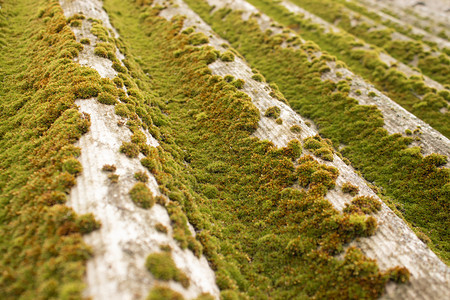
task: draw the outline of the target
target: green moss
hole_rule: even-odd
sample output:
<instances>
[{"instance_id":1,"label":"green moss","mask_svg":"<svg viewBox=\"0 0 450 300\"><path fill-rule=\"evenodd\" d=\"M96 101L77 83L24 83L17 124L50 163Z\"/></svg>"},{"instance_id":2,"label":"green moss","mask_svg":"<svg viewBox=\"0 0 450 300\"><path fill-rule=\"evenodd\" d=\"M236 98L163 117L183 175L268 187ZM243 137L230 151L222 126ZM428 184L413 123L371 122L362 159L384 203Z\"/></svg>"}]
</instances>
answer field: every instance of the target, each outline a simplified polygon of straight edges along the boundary
<instances>
[{"instance_id":1,"label":"green moss","mask_svg":"<svg viewBox=\"0 0 450 300\"><path fill-rule=\"evenodd\" d=\"M94 49L94 54L100 57L107 58L108 58L108 51L105 47L101 46L96 46Z\"/></svg>"},{"instance_id":2,"label":"green moss","mask_svg":"<svg viewBox=\"0 0 450 300\"><path fill-rule=\"evenodd\" d=\"M269 107L264 114L264 116L276 119L280 117L281 110L280 108L276 106L271 106L273 107Z\"/></svg>"},{"instance_id":3,"label":"green moss","mask_svg":"<svg viewBox=\"0 0 450 300\"><path fill-rule=\"evenodd\" d=\"M350 204L346 204L346 206L343 211L347 213L367 214L374 213L380 210L381 208L381 203L376 199L370 196L360 196L353 199Z\"/></svg>"},{"instance_id":4,"label":"green moss","mask_svg":"<svg viewBox=\"0 0 450 300\"><path fill-rule=\"evenodd\" d=\"M178 269L174 262L172 258L171 253L167 252L162 252L160 253L152 253L147 257L145 266L152 274L156 279L165 281L174 280L179 282L186 288L190 287L189 280L187 276L182 271Z\"/></svg>"},{"instance_id":5,"label":"green moss","mask_svg":"<svg viewBox=\"0 0 450 300\"><path fill-rule=\"evenodd\" d=\"M293 140L291 140L283 150L285 156L291 158L292 160L296 160L297 159L301 156L302 152L302 146L300 141L295 139Z\"/></svg>"},{"instance_id":6,"label":"green moss","mask_svg":"<svg viewBox=\"0 0 450 300\"><path fill-rule=\"evenodd\" d=\"M116 184L114 183L118 183L119 179L119 175L115 174L108 174L108 181L109 179L110 183Z\"/></svg>"},{"instance_id":7,"label":"green moss","mask_svg":"<svg viewBox=\"0 0 450 300\"><path fill-rule=\"evenodd\" d=\"M119 103L115 105L114 109L116 114L122 117L124 117L126 118L131 116L132 115L125 103Z\"/></svg>"},{"instance_id":8,"label":"green moss","mask_svg":"<svg viewBox=\"0 0 450 300\"><path fill-rule=\"evenodd\" d=\"M73 158L69 158L63 161L62 170L76 176L80 174L82 172L83 168L81 164L77 159Z\"/></svg>"},{"instance_id":9,"label":"green moss","mask_svg":"<svg viewBox=\"0 0 450 300\"><path fill-rule=\"evenodd\" d=\"M112 67L114 70L120 73L127 73L127 68L120 63L115 61L114 63L113 61Z\"/></svg>"},{"instance_id":10,"label":"green moss","mask_svg":"<svg viewBox=\"0 0 450 300\"><path fill-rule=\"evenodd\" d=\"M90 128L89 115L78 112L74 105L75 98L88 98L100 91L99 75L72 61L84 47L76 40L57 1L42 1L19 0L15 1L2 1L0 13L0 205L0 264L2 271L0 275L1 297L5 299L31 298L40 299L75 299L83 297L85 264L92 253L82 240L82 234L90 231L94 222L92 217L76 215L72 209L63 205L71 188L75 183L75 175L82 171L75 158L80 155L80 149L72 145Z\"/></svg>"},{"instance_id":11,"label":"green moss","mask_svg":"<svg viewBox=\"0 0 450 300\"><path fill-rule=\"evenodd\" d=\"M225 81L230 83L234 81L235 80L234 76L228 74L224 76L224 79Z\"/></svg>"},{"instance_id":12,"label":"green moss","mask_svg":"<svg viewBox=\"0 0 450 300\"><path fill-rule=\"evenodd\" d=\"M119 149L121 153L124 153L127 157L132 158L137 158L139 154L139 149L137 145L133 143L129 142L123 142Z\"/></svg>"},{"instance_id":13,"label":"green moss","mask_svg":"<svg viewBox=\"0 0 450 300\"><path fill-rule=\"evenodd\" d=\"M244 87L245 81L242 79L238 79L232 82L232 84L238 89L242 89Z\"/></svg>"},{"instance_id":14,"label":"green moss","mask_svg":"<svg viewBox=\"0 0 450 300\"><path fill-rule=\"evenodd\" d=\"M145 172L139 171L141 172L137 172L134 174L134 178L138 181L145 183L148 182L149 178L149 177Z\"/></svg>"},{"instance_id":15,"label":"green moss","mask_svg":"<svg viewBox=\"0 0 450 300\"><path fill-rule=\"evenodd\" d=\"M151 114L153 119L164 112L165 122L159 123L160 147L142 162L151 167L160 188L174 228L173 235L183 248L194 248L187 224L186 216L198 232L196 236L216 273L220 286L227 289L221 296L263 298L269 294L276 298L312 297L335 298L340 295L351 296L358 294L375 298L381 291L387 279L386 275L378 270L375 263L356 250L349 251L341 262L332 255L343 250L342 245L360 234L365 236L377 226L373 218L357 218L339 214L323 197L327 189L325 185L332 186L329 179L337 176L334 169L320 165L316 168L329 173L317 174L308 190L280 200L281 191L296 184L297 177L292 159L266 141L259 141L251 136L257 126L260 114L249 97L222 79L205 71L206 61L198 59L206 49L190 46L187 35L180 32L183 26L181 17L169 21L155 16L140 20L135 17L141 9L129 2L109 0L104 2L127 47L120 48L128 58L138 55L143 58L130 72L143 90L151 95L147 101L156 105ZM315 241L309 252L295 257L283 251L290 240L300 236ZM226 166L226 172L212 172L211 164L217 160ZM217 189L215 198L206 198L204 191L207 186L213 186ZM140 67L152 73L152 81L140 75ZM166 199L175 193L183 196L175 202ZM308 287L298 285L297 274ZM263 239L268 234L273 234L274 239ZM349 270L356 270L360 275L356 277ZM202 5L201 1L194 1L194 5ZM180 54L174 58L174 49ZM143 105L137 99L135 105ZM205 6L207 16L210 10Z\"/></svg>"},{"instance_id":16,"label":"green moss","mask_svg":"<svg viewBox=\"0 0 450 300\"><path fill-rule=\"evenodd\" d=\"M184 297L179 293L173 290L166 286L156 285L157 286L153 287L148 296L145 300L184 300Z\"/></svg>"},{"instance_id":17,"label":"green moss","mask_svg":"<svg viewBox=\"0 0 450 300\"><path fill-rule=\"evenodd\" d=\"M225 62L230 62L234 61L235 56L234 55L231 51L226 51L220 54L220 59Z\"/></svg>"},{"instance_id":18,"label":"green moss","mask_svg":"<svg viewBox=\"0 0 450 300\"><path fill-rule=\"evenodd\" d=\"M146 184L142 182L137 182L130 191L129 194L131 198L132 201L137 205L142 208L150 208L155 204L155 200L153 194L150 190L146 185Z\"/></svg>"},{"instance_id":19,"label":"green moss","mask_svg":"<svg viewBox=\"0 0 450 300\"><path fill-rule=\"evenodd\" d=\"M354 185L349 182L344 182L342 186L342 192L347 193L353 196L356 196L358 194L359 190L359 188L358 187Z\"/></svg>"},{"instance_id":20,"label":"green moss","mask_svg":"<svg viewBox=\"0 0 450 300\"><path fill-rule=\"evenodd\" d=\"M254 74L253 76L252 74L252 79L259 82L263 82L264 81L264 77L260 74Z\"/></svg>"},{"instance_id":21,"label":"green moss","mask_svg":"<svg viewBox=\"0 0 450 300\"><path fill-rule=\"evenodd\" d=\"M103 104L109 105L113 105L117 103L116 97L113 95L109 93L105 92L101 92L98 96L97 98L98 102L102 103Z\"/></svg>"},{"instance_id":22,"label":"green moss","mask_svg":"<svg viewBox=\"0 0 450 300\"><path fill-rule=\"evenodd\" d=\"M334 152L330 140L322 139L320 136L316 135L317 136L306 138L304 141L304 145L305 149L311 150L314 154L315 155L325 160L329 161L333 161L334 159L333 154Z\"/></svg>"},{"instance_id":23,"label":"green moss","mask_svg":"<svg viewBox=\"0 0 450 300\"><path fill-rule=\"evenodd\" d=\"M388 270L389 278L391 280L398 283L405 283L409 281L410 277L410 273L406 268L402 267L396 267Z\"/></svg>"},{"instance_id":24,"label":"green moss","mask_svg":"<svg viewBox=\"0 0 450 300\"><path fill-rule=\"evenodd\" d=\"M84 38L80 40L80 43L86 45L90 45L90 40L88 38Z\"/></svg>"},{"instance_id":25,"label":"green moss","mask_svg":"<svg viewBox=\"0 0 450 300\"><path fill-rule=\"evenodd\" d=\"M294 133L301 133L302 130L300 126L298 125L293 125L290 127L290 131Z\"/></svg>"},{"instance_id":26,"label":"green moss","mask_svg":"<svg viewBox=\"0 0 450 300\"><path fill-rule=\"evenodd\" d=\"M81 216L78 218L76 224L82 234L86 234L90 233L95 230L99 229L101 227L101 223L100 222L95 220L95 218L93 214L89 213Z\"/></svg>"},{"instance_id":27,"label":"green moss","mask_svg":"<svg viewBox=\"0 0 450 300\"><path fill-rule=\"evenodd\" d=\"M370 97L376 97L377 95L375 92L371 91L368 93L369 98Z\"/></svg>"},{"instance_id":28,"label":"green moss","mask_svg":"<svg viewBox=\"0 0 450 300\"><path fill-rule=\"evenodd\" d=\"M158 223L155 225L155 229L159 232L166 234L168 233L168 231L167 227L160 223Z\"/></svg>"},{"instance_id":29,"label":"green moss","mask_svg":"<svg viewBox=\"0 0 450 300\"><path fill-rule=\"evenodd\" d=\"M105 164L102 168L102 171L107 172L115 172L116 170L116 166L114 165Z\"/></svg>"},{"instance_id":30,"label":"green moss","mask_svg":"<svg viewBox=\"0 0 450 300\"><path fill-rule=\"evenodd\" d=\"M192 45L196 46L208 43L209 41L208 37L203 33L201 32L195 32L197 33L192 33L189 38L189 43Z\"/></svg>"}]
</instances>

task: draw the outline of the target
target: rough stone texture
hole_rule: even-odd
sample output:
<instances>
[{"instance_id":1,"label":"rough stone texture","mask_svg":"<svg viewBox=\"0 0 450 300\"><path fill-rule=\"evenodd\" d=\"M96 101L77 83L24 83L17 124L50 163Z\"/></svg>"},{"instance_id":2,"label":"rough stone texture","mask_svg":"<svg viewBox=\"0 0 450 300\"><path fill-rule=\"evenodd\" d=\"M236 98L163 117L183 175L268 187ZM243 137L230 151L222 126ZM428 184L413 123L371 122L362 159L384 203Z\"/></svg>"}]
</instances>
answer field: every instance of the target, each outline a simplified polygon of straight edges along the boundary
<instances>
[{"instance_id":1,"label":"rough stone texture","mask_svg":"<svg viewBox=\"0 0 450 300\"><path fill-rule=\"evenodd\" d=\"M68 205L80 214L93 213L102 224L100 229L84 237L86 243L92 247L94 256L87 262L86 289L83 295L95 299L141 299L146 297L150 289L156 282L152 275L145 269L145 260L149 253L160 251L159 245L170 245L172 249L172 256L176 264L190 279L190 285L188 289L183 288L180 284L172 281L166 284L189 299L194 298L203 293L209 293L218 299L219 291L215 283L215 275L209 266L205 257L197 258L190 250L182 250L172 236L172 229L167 211L158 204L147 210L137 207L131 200L128 193L135 183L134 172L141 171L147 173L150 179L147 184L154 196L160 195L156 180L140 163L139 159L130 159L118 151L122 142L129 142L132 132L124 126L119 126L118 121L124 124L126 120L114 114L114 107L98 103L96 99L76 100L80 111L88 113L91 119L90 131L81 137L77 144L82 150L80 158L84 171L77 179L77 185L72 189ZM81 29L74 29L77 39L86 38L91 39L91 46L86 46L77 60L80 64L94 68L103 77L114 78L117 73L112 69L110 61L93 54L96 37L90 33L90 23L84 19ZM80 1L60 1L66 17L81 12L88 18L100 19L105 27L117 36L99 0L82 0ZM117 168L116 174L119 175L119 182L115 184L109 181L107 173L101 171L104 164L114 164ZM154 227L158 222L168 227L168 234L159 233ZM160 144L145 130L148 145L155 147ZM117 52L118 59L124 59L123 55Z\"/></svg>"},{"instance_id":2,"label":"rough stone texture","mask_svg":"<svg viewBox=\"0 0 450 300\"><path fill-rule=\"evenodd\" d=\"M435 35L439 34L440 31L444 30L448 37L450 30L450 0L427 0L423 1L411 0L357 0L367 7L377 11L388 11L396 15L400 20L406 24L424 29L425 27ZM416 5L421 2L425 5Z\"/></svg>"},{"instance_id":3,"label":"rough stone texture","mask_svg":"<svg viewBox=\"0 0 450 300\"><path fill-rule=\"evenodd\" d=\"M450 270L414 233L407 224L403 221L383 203L381 211L375 215L379 225L378 229L374 236L359 239L351 244L362 249L367 256L376 259L383 270L399 265L407 267L412 275L410 283L403 285L389 284L383 299L436 299L450 295ZM288 141L299 136L292 133L289 129L291 125L296 124L301 125L302 131L300 135L302 139L317 133L314 127L309 127L305 124L306 120L294 112L290 107L268 95L268 84L258 82L251 79L251 68L241 59L237 57L234 62L227 62L217 61L210 65L213 74L224 75L229 74L245 80L243 91L248 93L256 107L260 110L261 116L258 129L255 133L256 137L269 140L278 146L285 146ZM333 162L318 161L337 167L340 173L337 182L337 187L327 194L327 198L337 210L342 210L351 199L349 195L342 193L341 188L343 183L348 181L359 187L359 195L369 195L379 199L362 178L355 171L352 167L346 165L336 154ZM171 14L182 14L186 15L198 24L197 29L206 33L211 33L211 28L206 24L198 23L200 19L180 0L174 0L178 7L171 10ZM246 16L256 12L254 7L241 0L230 1L208 0L209 4L220 8L225 6L234 9L244 10ZM283 122L280 126L274 120L263 116L266 109L271 106L280 106ZM214 34L210 39L210 45L220 45L226 41Z\"/></svg>"}]
</instances>

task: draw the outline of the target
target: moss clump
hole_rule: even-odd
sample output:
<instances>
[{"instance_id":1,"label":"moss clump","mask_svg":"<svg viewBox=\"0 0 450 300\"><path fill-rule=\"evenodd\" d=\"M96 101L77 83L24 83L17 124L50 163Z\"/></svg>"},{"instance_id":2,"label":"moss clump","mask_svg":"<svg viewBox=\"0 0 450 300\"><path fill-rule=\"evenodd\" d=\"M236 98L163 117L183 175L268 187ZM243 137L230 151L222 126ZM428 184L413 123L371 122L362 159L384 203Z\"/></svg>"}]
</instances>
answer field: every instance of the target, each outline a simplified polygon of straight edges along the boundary
<instances>
[{"instance_id":1,"label":"moss clump","mask_svg":"<svg viewBox=\"0 0 450 300\"><path fill-rule=\"evenodd\" d=\"M408 269L404 267L396 267L389 269L387 272L388 275L390 280L391 280L398 283L405 283L409 281L410 277L410 273Z\"/></svg>"},{"instance_id":2,"label":"moss clump","mask_svg":"<svg viewBox=\"0 0 450 300\"><path fill-rule=\"evenodd\" d=\"M233 62L235 58L234 54L230 51L226 51L220 54L220 59L225 62Z\"/></svg>"},{"instance_id":3,"label":"moss clump","mask_svg":"<svg viewBox=\"0 0 450 300\"><path fill-rule=\"evenodd\" d=\"M132 201L137 205L142 208L150 208L155 204L155 200L153 194L148 187L144 183L140 182L137 182L130 191L129 194L131 198Z\"/></svg>"},{"instance_id":4,"label":"moss clump","mask_svg":"<svg viewBox=\"0 0 450 300\"><path fill-rule=\"evenodd\" d=\"M115 108L115 113L120 116L126 118L130 117L132 114L129 110L126 104L122 103L119 103L115 105L114 110Z\"/></svg>"},{"instance_id":5,"label":"moss clump","mask_svg":"<svg viewBox=\"0 0 450 300\"><path fill-rule=\"evenodd\" d=\"M265 81L264 80L264 77L260 74L253 74L251 78L256 81L261 82Z\"/></svg>"},{"instance_id":6,"label":"moss clump","mask_svg":"<svg viewBox=\"0 0 450 300\"><path fill-rule=\"evenodd\" d=\"M228 74L224 76L224 79L225 81L230 83L234 81L235 79L233 75Z\"/></svg>"},{"instance_id":7,"label":"moss clump","mask_svg":"<svg viewBox=\"0 0 450 300\"><path fill-rule=\"evenodd\" d=\"M84 38L80 40L80 43L86 45L90 45L90 39L86 38Z\"/></svg>"},{"instance_id":8,"label":"moss clump","mask_svg":"<svg viewBox=\"0 0 450 300\"><path fill-rule=\"evenodd\" d=\"M171 253L167 252L163 252L159 253L152 253L147 257L145 266L153 275L157 279L167 281L172 280L180 282L185 288L189 288L189 279L184 272L178 269L174 262L172 258Z\"/></svg>"},{"instance_id":9,"label":"moss clump","mask_svg":"<svg viewBox=\"0 0 450 300\"><path fill-rule=\"evenodd\" d=\"M137 158L139 154L139 148L136 144L129 142L123 142L119 149L121 153L124 153L127 157L132 158Z\"/></svg>"},{"instance_id":10,"label":"moss clump","mask_svg":"<svg viewBox=\"0 0 450 300\"><path fill-rule=\"evenodd\" d=\"M149 178L149 177L146 172L141 171L134 173L134 178L138 181L145 183L148 182Z\"/></svg>"},{"instance_id":11,"label":"moss clump","mask_svg":"<svg viewBox=\"0 0 450 300\"><path fill-rule=\"evenodd\" d=\"M184 300L184 297L179 293L173 290L166 286L156 285L157 286L153 287L148 296L145 300Z\"/></svg>"},{"instance_id":12,"label":"moss clump","mask_svg":"<svg viewBox=\"0 0 450 300\"><path fill-rule=\"evenodd\" d=\"M300 126L298 125L293 125L290 127L290 131L294 133L301 133L302 130Z\"/></svg>"},{"instance_id":13,"label":"moss clump","mask_svg":"<svg viewBox=\"0 0 450 300\"><path fill-rule=\"evenodd\" d=\"M350 204L346 204L346 206L343 211L347 213L367 214L374 213L380 210L381 208L381 204L378 200L373 197L369 196L360 196L353 199Z\"/></svg>"},{"instance_id":14,"label":"moss clump","mask_svg":"<svg viewBox=\"0 0 450 300\"><path fill-rule=\"evenodd\" d=\"M101 223L100 222L95 220L95 218L93 214L89 213L90 214L86 214L79 217L76 222L77 226L82 234L86 234L90 233L95 230L99 229L101 227Z\"/></svg>"},{"instance_id":15,"label":"moss clump","mask_svg":"<svg viewBox=\"0 0 450 300\"><path fill-rule=\"evenodd\" d=\"M83 168L81 164L77 159L73 158L69 158L64 161L63 160L62 170L76 176L80 174L82 172Z\"/></svg>"},{"instance_id":16,"label":"moss clump","mask_svg":"<svg viewBox=\"0 0 450 300\"><path fill-rule=\"evenodd\" d=\"M97 97L100 92L101 92L101 87L98 81L94 80L90 81L84 81L80 83L75 84L74 87L74 92L76 97L82 99L86 99L90 98Z\"/></svg>"},{"instance_id":17,"label":"moss clump","mask_svg":"<svg viewBox=\"0 0 450 300\"><path fill-rule=\"evenodd\" d=\"M296 139L292 140L287 144L287 146L282 149L283 153L286 157L293 159L291 160L295 160L297 159L301 156L302 152L302 146L300 141Z\"/></svg>"},{"instance_id":18,"label":"moss clump","mask_svg":"<svg viewBox=\"0 0 450 300\"><path fill-rule=\"evenodd\" d=\"M273 107L269 107L264 114L264 116L272 118L277 119L279 118L281 113L281 109L280 108L276 106L271 106Z\"/></svg>"},{"instance_id":19,"label":"moss clump","mask_svg":"<svg viewBox=\"0 0 450 300\"><path fill-rule=\"evenodd\" d=\"M238 79L232 82L232 84L238 89L242 89L244 87L245 81L242 79Z\"/></svg>"},{"instance_id":20,"label":"moss clump","mask_svg":"<svg viewBox=\"0 0 450 300\"><path fill-rule=\"evenodd\" d=\"M119 73L127 73L127 68L120 63L116 61L114 61L112 65L112 68Z\"/></svg>"},{"instance_id":21,"label":"moss clump","mask_svg":"<svg viewBox=\"0 0 450 300\"><path fill-rule=\"evenodd\" d=\"M334 160L333 153L334 152L332 146L331 141L326 139L322 139L319 135L315 135L317 136L306 138L304 141L304 148L305 148L312 151L315 155L323 159L328 161L332 161Z\"/></svg>"},{"instance_id":22,"label":"moss clump","mask_svg":"<svg viewBox=\"0 0 450 300\"><path fill-rule=\"evenodd\" d=\"M96 46L94 50L94 54L100 57L104 58L108 58L108 53L107 49L103 48L105 47L100 46Z\"/></svg>"},{"instance_id":23,"label":"moss clump","mask_svg":"<svg viewBox=\"0 0 450 300\"><path fill-rule=\"evenodd\" d=\"M108 174L108 178L110 182L111 183L116 184L114 183L118 183L119 179L119 175L115 174Z\"/></svg>"},{"instance_id":24,"label":"moss clump","mask_svg":"<svg viewBox=\"0 0 450 300\"><path fill-rule=\"evenodd\" d=\"M103 164L102 171L107 172L115 172L117 168L116 167L113 163L113 165L105 164L104 166Z\"/></svg>"},{"instance_id":25,"label":"moss clump","mask_svg":"<svg viewBox=\"0 0 450 300\"><path fill-rule=\"evenodd\" d=\"M113 105L117 103L116 97L113 95L107 92L103 92L99 94L97 98L98 102L102 103L103 104L109 105Z\"/></svg>"},{"instance_id":26,"label":"moss clump","mask_svg":"<svg viewBox=\"0 0 450 300\"><path fill-rule=\"evenodd\" d=\"M160 223L158 223L155 225L155 229L159 232L166 234L168 233L168 231L167 227Z\"/></svg>"},{"instance_id":27,"label":"moss clump","mask_svg":"<svg viewBox=\"0 0 450 300\"><path fill-rule=\"evenodd\" d=\"M298 175L298 181L300 186L305 187L323 187L327 188L322 192L326 193L326 190L335 187L335 181L339 173L337 169L333 167L328 166L319 164L311 155L307 155L302 157L298 161L298 167L296 168L296 172Z\"/></svg>"},{"instance_id":28,"label":"moss clump","mask_svg":"<svg viewBox=\"0 0 450 300\"><path fill-rule=\"evenodd\" d=\"M342 186L342 192L347 193L353 196L356 196L358 194L359 190L359 188L357 186L353 185L349 182L344 182Z\"/></svg>"},{"instance_id":29,"label":"moss clump","mask_svg":"<svg viewBox=\"0 0 450 300\"><path fill-rule=\"evenodd\" d=\"M208 43L209 41L208 37L203 33L201 32L195 32L197 33L192 33L189 38L189 43L194 46L197 46Z\"/></svg>"}]
</instances>

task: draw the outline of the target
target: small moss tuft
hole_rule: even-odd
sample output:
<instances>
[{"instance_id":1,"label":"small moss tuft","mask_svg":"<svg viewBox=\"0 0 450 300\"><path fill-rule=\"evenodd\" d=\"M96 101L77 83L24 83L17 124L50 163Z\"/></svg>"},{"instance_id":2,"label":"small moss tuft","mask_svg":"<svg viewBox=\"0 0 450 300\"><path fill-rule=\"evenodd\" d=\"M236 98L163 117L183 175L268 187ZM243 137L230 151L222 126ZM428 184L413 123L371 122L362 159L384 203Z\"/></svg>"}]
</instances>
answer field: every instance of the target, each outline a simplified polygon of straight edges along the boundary
<instances>
[{"instance_id":1,"label":"small moss tuft","mask_svg":"<svg viewBox=\"0 0 450 300\"><path fill-rule=\"evenodd\" d=\"M280 108L276 106L272 106L267 109L264 115L264 116L276 119L280 117L281 111L281 109Z\"/></svg>"},{"instance_id":2,"label":"small moss tuft","mask_svg":"<svg viewBox=\"0 0 450 300\"><path fill-rule=\"evenodd\" d=\"M353 199L350 204L346 204L346 206L343 211L347 213L368 214L378 212L381 208L381 204L378 200L373 197L369 196L360 196Z\"/></svg>"},{"instance_id":3,"label":"small moss tuft","mask_svg":"<svg viewBox=\"0 0 450 300\"><path fill-rule=\"evenodd\" d=\"M136 144L129 142L123 142L123 143L120 147L120 152L125 154L127 157L132 158L137 158L139 154L139 148Z\"/></svg>"},{"instance_id":4,"label":"small moss tuft","mask_svg":"<svg viewBox=\"0 0 450 300\"><path fill-rule=\"evenodd\" d=\"M77 159L73 158L67 158L63 163L62 170L76 176L80 174L81 173L83 169L81 164Z\"/></svg>"},{"instance_id":5,"label":"small moss tuft","mask_svg":"<svg viewBox=\"0 0 450 300\"><path fill-rule=\"evenodd\" d=\"M115 174L109 174L108 177L109 181L114 184L117 183L118 183L119 177L119 175Z\"/></svg>"},{"instance_id":6,"label":"small moss tuft","mask_svg":"<svg viewBox=\"0 0 450 300\"><path fill-rule=\"evenodd\" d=\"M173 290L166 286L156 285L158 286L153 287L148 296L145 300L184 300L184 297L179 293Z\"/></svg>"},{"instance_id":7,"label":"small moss tuft","mask_svg":"<svg viewBox=\"0 0 450 300\"><path fill-rule=\"evenodd\" d=\"M189 38L189 43L192 45L196 46L208 43L209 41L208 37L203 33L201 32L195 32L197 33L192 33Z\"/></svg>"},{"instance_id":8,"label":"small moss tuft","mask_svg":"<svg viewBox=\"0 0 450 300\"><path fill-rule=\"evenodd\" d=\"M85 214L78 217L76 221L77 226L81 234L86 234L90 233L95 230L99 229L101 227L101 223L98 221L96 221L94 215L91 213L87 214Z\"/></svg>"},{"instance_id":9,"label":"small moss tuft","mask_svg":"<svg viewBox=\"0 0 450 300\"><path fill-rule=\"evenodd\" d=\"M405 283L409 281L410 277L410 273L408 269L404 267L400 267L398 266L388 270L387 273L389 277L389 279L397 283Z\"/></svg>"},{"instance_id":10,"label":"small moss tuft","mask_svg":"<svg viewBox=\"0 0 450 300\"><path fill-rule=\"evenodd\" d=\"M148 182L149 178L149 177L145 172L141 171L134 173L134 178L138 181L145 183Z\"/></svg>"},{"instance_id":11,"label":"small moss tuft","mask_svg":"<svg viewBox=\"0 0 450 300\"><path fill-rule=\"evenodd\" d=\"M264 81L264 77L260 74L254 74L251 78L254 80L259 82L263 82Z\"/></svg>"},{"instance_id":12,"label":"small moss tuft","mask_svg":"<svg viewBox=\"0 0 450 300\"><path fill-rule=\"evenodd\" d=\"M301 133L301 131L302 131L300 126L298 125L294 125L290 127L290 131L294 133Z\"/></svg>"},{"instance_id":13,"label":"small moss tuft","mask_svg":"<svg viewBox=\"0 0 450 300\"><path fill-rule=\"evenodd\" d=\"M148 256L145 265L147 269L151 272L156 279L165 281L174 280L180 282L185 288L189 287L189 279L185 273L178 269L172 258L171 253L165 252L158 253L153 253Z\"/></svg>"},{"instance_id":14,"label":"small moss tuft","mask_svg":"<svg viewBox=\"0 0 450 300\"><path fill-rule=\"evenodd\" d=\"M309 150L311 150L314 154L315 155L323 159L328 161L332 161L334 160L333 153L333 149L331 145L331 141L326 139L322 139L319 135L315 135L317 136L306 138L304 141L304 147Z\"/></svg>"},{"instance_id":15,"label":"small moss tuft","mask_svg":"<svg viewBox=\"0 0 450 300\"><path fill-rule=\"evenodd\" d=\"M242 79L238 79L234 81L233 82L232 84L238 89L242 89L244 87L245 81Z\"/></svg>"},{"instance_id":16,"label":"small moss tuft","mask_svg":"<svg viewBox=\"0 0 450 300\"><path fill-rule=\"evenodd\" d=\"M120 62L113 62L112 68L119 73L127 73L127 68L119 63Z\"/></svg>"},{"instance_id":17,"label":"small moss tuft","mask_svg":"<svg viewBox=\"0 0 450 300\"><path fill-rule=\"evenodd\" d=\"M113 95L107 92L103 92L99 94L97 99L100 103L108 105L113 105L117 103L116 97Z\"/></svg>"},{"instance_id":18,"label":"small moss tuft","mask_svg":"<svg viewBox=\"0 0 450 300\"><path fill-rule=\"evenodd\" d=\"M344 182L342 186L342 192L347 193L353 196L356 196L358 194L359 190L359 188L358 187L353 185L349 182Z\"/></svg>"},{"instance_id":19,"label":"small moss tuft","mask_svg":"<svg viewBox=\"0 0 450 300\"><path fill-rule=\"evenodd\" d=\"M155 229L159 232L166 234L168 233L168 231L167 227L160 223L158 223L155 225Z\"/></svg>"},{"instance_id":20,"label":"small moss tuft","mask_svg":"<svg viewBox=\"0 0 450 300\"><path fill-rule=\"evenodd\" d=\"M115 172L116 170L116 166L114 164L110 165L109 164L105 164L102 168L102 171L107 172Z\"/></svg>"},{"instance_id":21,"label":"small moss tuft","mask_svg":"<svg viewBox=\"0 0 450 300\"><path fill-rule=\"evenodd\" d=\"M84 38L80 40L80 43L86 45L90 45L90 39L86 38Z\"/></svg>"},{"instance_id":22,"label":"small moss tuft","mask_svg":"<svg viewBox=\"0 0 450 300\"><path fill-rule=\"evenodd\" d=\"M230 51L226 51L224 52L220 55L220 59L225 62L230 62L234 61L235 57L233 53Z\"/></svg>"},{"instance_id":23,"label":"small moss tuft","mask_svg":"<svg viewBox=\"0 0 450 300\"><path fill-rule=\"evenodd\" d=\"M137 205L142 208L150 208L155 204L155 200L152 193L148 187L143 183L141 182L137 182L130 191L129 194L133 202Z\"/></svg>"}]
</instances>

